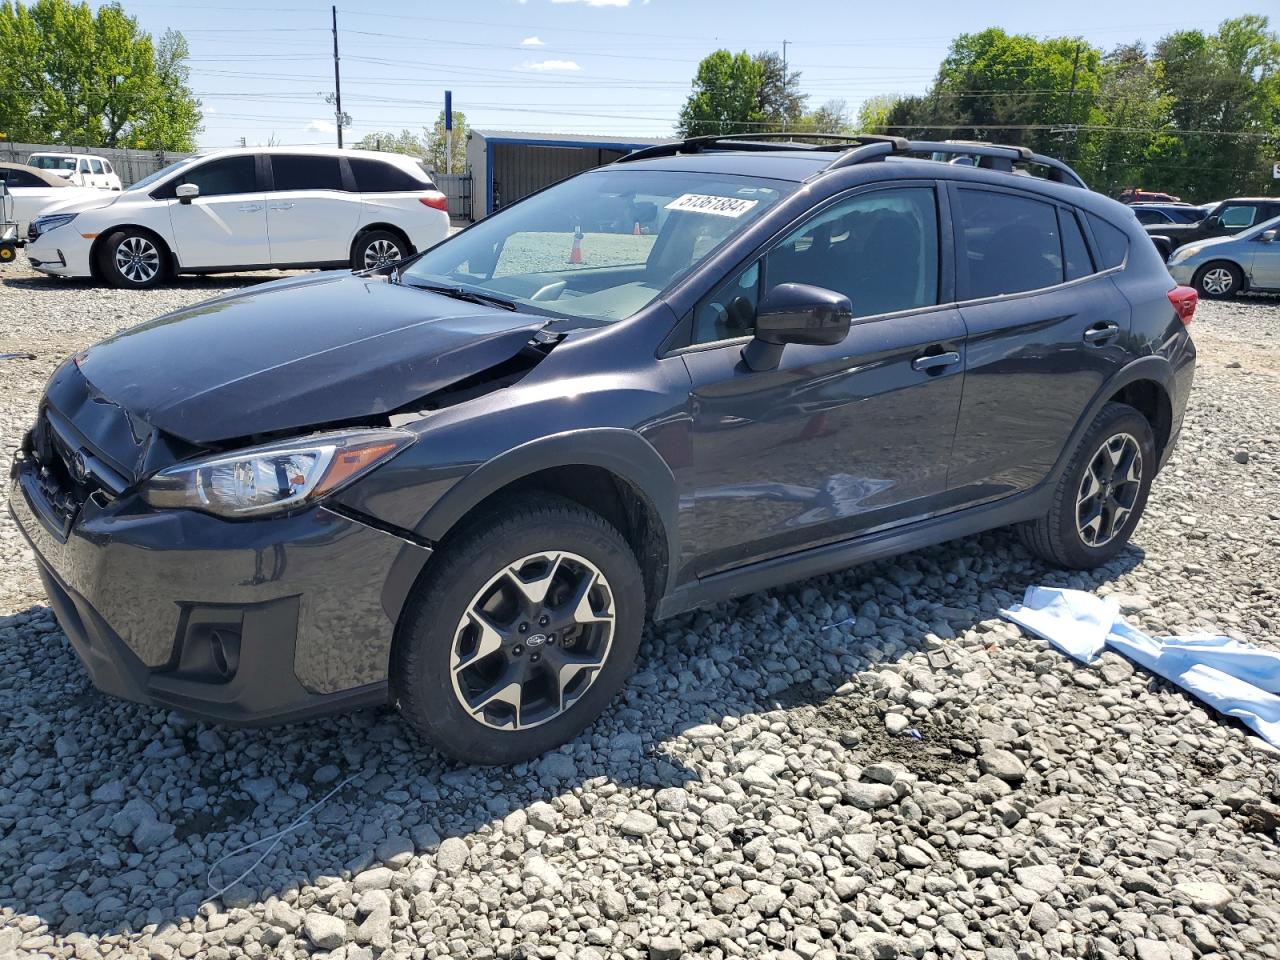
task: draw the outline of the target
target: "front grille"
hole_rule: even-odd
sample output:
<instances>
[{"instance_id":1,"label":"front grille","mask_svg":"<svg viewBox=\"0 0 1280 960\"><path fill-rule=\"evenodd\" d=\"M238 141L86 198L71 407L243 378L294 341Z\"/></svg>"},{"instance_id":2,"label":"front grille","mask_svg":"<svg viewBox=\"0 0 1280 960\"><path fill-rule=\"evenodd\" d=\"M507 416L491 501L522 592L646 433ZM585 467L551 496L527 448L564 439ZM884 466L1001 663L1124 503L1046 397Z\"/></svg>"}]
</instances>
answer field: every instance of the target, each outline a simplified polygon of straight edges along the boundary
<instances>
[{"instance_id":1,"label":"front grille","mask_svg":"<svg viewBox=\"0 0 1280 960\"><path fill-rule=\"evenodd\" d=\"M30 452L37 465L36 479L42 494L67 528L87 499L99 490L110 493L93 466L96 460L92 454L76 446L58 431L53 423L47 407L42 409L30 436Z\"/></svg>"}]
</instances>

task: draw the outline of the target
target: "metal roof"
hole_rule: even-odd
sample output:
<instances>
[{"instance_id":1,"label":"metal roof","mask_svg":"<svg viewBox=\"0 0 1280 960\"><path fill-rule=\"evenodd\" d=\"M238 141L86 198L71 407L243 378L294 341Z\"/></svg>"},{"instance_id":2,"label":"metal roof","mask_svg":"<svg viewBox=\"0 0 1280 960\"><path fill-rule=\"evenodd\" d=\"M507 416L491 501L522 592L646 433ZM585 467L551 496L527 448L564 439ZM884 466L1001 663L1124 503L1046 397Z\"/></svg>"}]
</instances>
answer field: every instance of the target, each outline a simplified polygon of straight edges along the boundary
<instances>
[{"instance_id":1,"label":"metal roof","mask_svg":"<svg viewBox=\"0 0 1280 960\"><path fill-rule=\"evenodd\" d=\"M544 145L562 144L566 146L602 146L633 147L648 146L669 142L673 137L636 137L584 134L561 134L537 132L473 129L469 132L492 142L522 143Z\"/></svg>"}]
</instances>

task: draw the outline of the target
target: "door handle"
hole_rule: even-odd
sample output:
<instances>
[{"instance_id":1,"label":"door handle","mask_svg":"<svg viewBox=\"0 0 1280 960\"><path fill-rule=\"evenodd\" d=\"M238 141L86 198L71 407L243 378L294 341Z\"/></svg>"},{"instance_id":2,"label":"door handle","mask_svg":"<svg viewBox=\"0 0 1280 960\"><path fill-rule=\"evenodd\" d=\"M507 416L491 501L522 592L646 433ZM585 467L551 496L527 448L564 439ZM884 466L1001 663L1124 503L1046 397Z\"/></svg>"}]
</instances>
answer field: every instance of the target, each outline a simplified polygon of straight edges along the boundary
<instances>
[{"instance_id":1,"label":"door handle","mask_svg":"<svg viewBox=\"0 0 1280 960\"><path fill-rule=\"evenodd\" d=\"M912 370L923 371L931 373L939 372L944 368L960 362L960 353L952 351L933 354L926 354L916 357L912 362Z\"/></svg>"},{"instance_id":2,"label":"door handle","mask_svg":"<svg viewBox=\"0 0 1280 960\"><path fill-rule=\"evenodd\" d=\"M247 203L239 205L238 210L242 212L256 212L262 210L264 206L261 204Z\"/></svg>"},{"instance_id":3,"label":"door handle","mask_svg":"<svg viewBox=\"0 0 1280 960\"><path fill-rule=\"evenodd\" d=\"M1117 335L1120 329L1117 324L1108 322L1096 325L1086 330L1083 335L1083 340L1088 343L1095 344L1099 344Z\"/></svg>"},{"instance_id":4,"label":"door handle","mask_svg":"<svg viewBox=\"0 0 1280 960\"><path fill-rule=\"evenodd\" d=\"M274 210L288 210L294 207L294 202L276 202L269 205L269 209Z\"/></svg>"}]
</instances>

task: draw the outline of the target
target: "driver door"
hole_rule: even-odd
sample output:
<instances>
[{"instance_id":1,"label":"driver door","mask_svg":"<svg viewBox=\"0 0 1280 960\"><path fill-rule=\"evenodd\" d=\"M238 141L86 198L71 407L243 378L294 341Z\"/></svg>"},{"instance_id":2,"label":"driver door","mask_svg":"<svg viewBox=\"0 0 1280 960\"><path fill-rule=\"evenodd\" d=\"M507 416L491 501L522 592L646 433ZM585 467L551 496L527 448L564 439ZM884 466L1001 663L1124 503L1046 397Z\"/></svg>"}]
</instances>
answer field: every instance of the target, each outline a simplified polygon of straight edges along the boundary
<instances>
[{"instance_id":1,"label":"driver door","mask_svg":"<svg viewBox=\"0 0 1280 960\"><path fill-rule=\"evenodd\" d=\"M965 329L958 311L949 304L949 268L940 255L938 201L933 184L908 184L859 192L825 207L754 263L732 276L695 308L693 344L683 354L692 381L693 463L681 472L682 496L693 505L685 513L683 566L694 575L708 574L924 516L942 508L961 398ZM854 322L844 342L836 346L786 346L776 370L752 371L740 357L753 329L755 308L764 291L783 282L810 284L846 294L853 305Z\"/></svg>"},{"instance_id":2,"label":"driver door","mask_svg":"<svg viewBox=\"0 0 1280 960\"><path fill-rule=\"evenodd\" d=\"M169 182L154 195L168 205L176 253L183 269L265 266L271 264L265 192L260 187L257 159L254 155L241 154L218 158L196 166ZM176 186L189 183L199 187L199 195L187 204L176 199Z\"/></svg>"}]
</instances>

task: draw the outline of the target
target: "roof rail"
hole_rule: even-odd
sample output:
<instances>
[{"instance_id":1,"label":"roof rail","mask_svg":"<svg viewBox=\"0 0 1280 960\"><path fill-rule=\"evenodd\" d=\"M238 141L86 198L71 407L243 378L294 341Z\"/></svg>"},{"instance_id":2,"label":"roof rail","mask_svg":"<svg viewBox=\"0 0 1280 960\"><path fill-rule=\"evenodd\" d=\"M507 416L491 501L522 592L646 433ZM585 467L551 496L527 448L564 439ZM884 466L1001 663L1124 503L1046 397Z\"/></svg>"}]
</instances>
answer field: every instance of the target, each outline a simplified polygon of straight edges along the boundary
<instances>
[{"instance_id":1,"label":"roof rail","mask_svg":"<svg viewBox=\"0 0 1280 960\"><path fill-rule=\"evenodd\" d=\"M1058 159L1034 153L1031 149L1023 146L952 140L944 141L908 141L901 138L883 138L897 141L890 153L925 153L977 157L977 167L1014 173L1014 162L1046 167L1049 172L1045 179L1087 189L1085 182L1070 166ZM880 158L886 153L868 147L843 153L825 167L823 172Z\"/></svg>"},{"instance_id":2,"label":"roof rail","mask_svg":"<svg viewBox=\"0 0 1280 960\"><path fill-rule=\"evenodd\" d=\"M617 163L700 152L707 149L731 145L734 149L759 151L808 150L847 150L874 143L889 143L905 145L907 141L903 138L878 135L845 135L799 132L764 132L758 133L699 136L646 147L621 157ZM819 144L801 142L799 138L827 141Z\"/></svg>"},{"instance_id":3,"label":"roof rail","mask_svg":"<svg viewBox=\"0 0 1280 960\"><path fill-rule=\"evenodd\" d=\"M780 151L785 150L834 151L838 153L819 173L885 158L890 155L922 153L977 157L977 167L1015 173L1014 163L1020 163L1047 168L1047 180L1088 189L1085 182L1070 166L1058 159L1038 154L1023 146L957 140L937 141L918 141L896 136L866 134L856 135L786 132L767 132L693 137L643 148L620 158L616 163L695 153L720 147L746 151ZM798 142L797 137L828 142L814 144Z\"/></svg>"}]
</instances>

